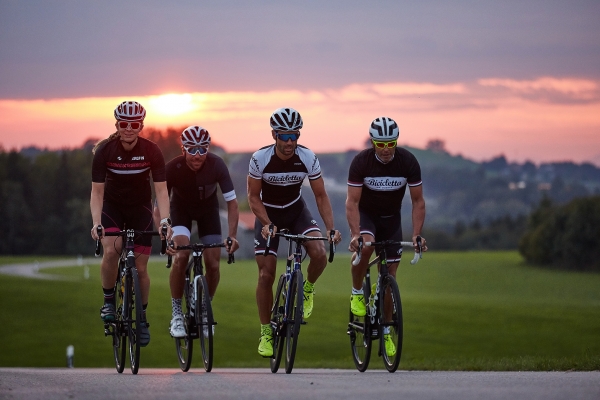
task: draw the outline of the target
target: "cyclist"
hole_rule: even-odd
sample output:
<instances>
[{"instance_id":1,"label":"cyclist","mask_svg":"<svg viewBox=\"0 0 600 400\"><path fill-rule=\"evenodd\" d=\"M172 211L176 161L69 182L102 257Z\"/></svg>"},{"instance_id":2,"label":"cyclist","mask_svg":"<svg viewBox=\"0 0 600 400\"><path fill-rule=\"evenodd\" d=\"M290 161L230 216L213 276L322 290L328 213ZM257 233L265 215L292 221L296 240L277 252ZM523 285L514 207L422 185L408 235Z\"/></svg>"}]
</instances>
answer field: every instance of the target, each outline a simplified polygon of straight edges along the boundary
<instances>
[{"instance_id":1,"label":"cyclist","mask_svg":"<svg viewBox=\"0 0 600 400\"><path fill-rule=\"evenodd\" d=\"M278 243L278 236L271 236L269 255L265 257L266 241L269 234L269 224L274 224L273 233L286 227L291 233L321 236L317 223L312 217L301 195L301 186L307 176L316 200L318 209L328 232L334 229L333 214L329 198L326 192L319 162L314 153L306 147L296 144L304 121L294 108L278 108L270 117L271 132L275 143L260 149L254 153L250 160L248 182L248 200L250 208L255 215L255 257L259 270L259 275L256 294L261 330L258 352L262 357L270 357L273 353L273 341L270 323L270 313L273 302L273 294L272 287L275 279ZM310 260L307 270L307 278L303 284L304 300L304 318L308 318L312 313L313 305L314 285L326 266L327 261L325 247L322 241L309 241L304 245ZM337 244L341 239L340 233L336 229L333 241Z\"/></svg>"},{"instance_id":2,"label":"cyclist","mask_svg":"<svg viewBox=\"0 0 600 400\"><path fill-rule=\"evenodd\" d=\"M348 192L346 202L346 213L351 235L349 250L353 252L358 251L358 238L362 235L365 241L402 240L401 216L400 211L402 200L408 186L412 203L412 240L416 249L416 237L420 236L425 217L425 201L423 196L420 166L414 155L405 149L398 147L399 127L392 118L380 117L372 121L369 131L371 142L371 148L362 151L355 156L350 166L348 180ZM366 316L366 306L362 286L373 247L365 246L362 250L361 260L358 265L351 267L352 277L351 312L357 316ZM395 277L402 250L399 245L385 247L390 274ZM384 331L384 337L387 356L395 356L396 350L389 333ZM426 242L423 237L422 242L423 251L427 251Z\"/></svg>"},{"instance_id":3,"label":"cyclist","mask_svg":"<svg viewBox=\"0 0 600 400\"><path fill-rule=\"evenodd\" d=\"M227 250L231 254L240 246L236 238L237 234L239 211L233 184L227 167L222 159L209 151L211 139L208 131L200 126L188 126L181 134L182 154L166 164L167 191L170 195L170 208L173 224L173 240L175 246L189 245L193 220L197 223L198 234L202 243L210 244L222 241L217 188L217 183L227 204L228 222L228 235L234 242ZM171 247L167 251L175 257L170 276L170 286L172 298L172 319L170 325L170 333L172 337L181 338L186 336L182 306L182 299L185 281L185 277L190 251L188 250L175 251ZM212 300L216 291L220 277L219 265L221 248L208 248L203 252L209 293Z\"/></svg>"},{"instance_id":4,"label":"cyclist","mask_svg":"<svg viewBox=\"0 0 600 400\"><path fill-rule=\"evenodd\" d=\"M142 130L146 111L142 105L134 101L123 101L114 111L117 131L105 139L97 143L93 150L92 183L90 206L93 222L91 236L96 240L101 239L104 251L101 266L101 278L104 295L104 303L100 312L102 321L108 322L116 320L114 284L117 278L120 250L123 244L121 237L105 237L104 233L126 229L151 230L153 224L150 177L151 172L161 217L160 225L168 227L167 239L171 236L169 213L169 204L166 183L164 158L161 151L155 143L139 136ZM141 346L146 346L151 339L146 318L146 309L148 304L150 279L146 269L151 249L151 236L143 236L135 239L136 266L139 276L143 309L143 319L140 324L141 332L139 339ZM97 227L101 227L102 234L98 238Z\"/></svg>"}]
</instances>

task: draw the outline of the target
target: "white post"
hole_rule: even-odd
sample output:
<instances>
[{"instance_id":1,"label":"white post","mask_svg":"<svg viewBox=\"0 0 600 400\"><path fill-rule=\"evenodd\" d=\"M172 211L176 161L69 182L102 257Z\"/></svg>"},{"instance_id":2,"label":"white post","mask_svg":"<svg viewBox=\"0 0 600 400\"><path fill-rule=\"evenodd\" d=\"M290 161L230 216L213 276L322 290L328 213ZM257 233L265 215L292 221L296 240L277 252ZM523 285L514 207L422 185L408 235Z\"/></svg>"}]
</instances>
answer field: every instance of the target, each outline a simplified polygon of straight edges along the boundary
<instances>
[{"instance_id":1,"label":"white post","mask_svg":"<svg viewBox=\"0 0 600 400\"><path fill-rule=\"evenodd\" d=\"M67 365L68 368L74 368L73 362L74 352L74 347L73 345L69 345L66 349Z\"/></svg>"}]
</instances>

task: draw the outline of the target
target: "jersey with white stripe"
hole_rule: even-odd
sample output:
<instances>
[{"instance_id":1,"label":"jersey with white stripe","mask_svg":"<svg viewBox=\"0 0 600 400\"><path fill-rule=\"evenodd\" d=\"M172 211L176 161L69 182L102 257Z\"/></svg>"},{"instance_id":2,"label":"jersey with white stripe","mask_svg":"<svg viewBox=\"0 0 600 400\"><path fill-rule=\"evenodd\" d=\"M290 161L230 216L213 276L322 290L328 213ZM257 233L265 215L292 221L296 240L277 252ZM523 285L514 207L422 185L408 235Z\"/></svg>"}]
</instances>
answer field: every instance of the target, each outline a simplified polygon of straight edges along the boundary
<instances>
[{"instance_id":1,"label":"jersey with white stripe","mask_svg":"<svg viewBox=\"0 0 600 400\"><path fill-rule=\"evenodd\" d=\"M261 198L265 206L280 208L284 208L290 206L301 198L301 187L303 182L306 177L310 180L321 178L321 170L319 162L316 156L312 151L305 147L300 145L296 146L295 152L289 160L281 160L276 154L275 149L275 144L261 148L252 155L249 166L249 176L254 179L258 179L262 180L262 185Z\"/></svg>"},{"instance_id":2,"label":"jersey with white stripe","mask_svg":"<svg viewBox=\"0 0 600 400\"><path fill-rule=\"evenodd\" d=\"M422 184L420 166L414 155L404 148L396 148L393 159L386 164L378 160L374 148L361 151L355 156L350 167L348 179L348 185L354 187L363 187L359 204L359 209L371 215L380 216L388 216L398 214L400 210L402 201L406 191L406 187L418 186Z\"/></svg>"},{"instance_id":3,"label":"jersey with white stripe","mask_svg":"<svg viewBox=\"0 0 600 400\"><path fill-rule=\"evenodd\" d=\"M160 149L155 143L139 136L136 144L132 150L126 151L118 138L107 142L97 149L93 159L92 170L92 182L105 183L104 200L124 205L137 205L151 200L150 172L154 182L164 182L166 178L164 158Z\"/></svg>"}]
</instances>

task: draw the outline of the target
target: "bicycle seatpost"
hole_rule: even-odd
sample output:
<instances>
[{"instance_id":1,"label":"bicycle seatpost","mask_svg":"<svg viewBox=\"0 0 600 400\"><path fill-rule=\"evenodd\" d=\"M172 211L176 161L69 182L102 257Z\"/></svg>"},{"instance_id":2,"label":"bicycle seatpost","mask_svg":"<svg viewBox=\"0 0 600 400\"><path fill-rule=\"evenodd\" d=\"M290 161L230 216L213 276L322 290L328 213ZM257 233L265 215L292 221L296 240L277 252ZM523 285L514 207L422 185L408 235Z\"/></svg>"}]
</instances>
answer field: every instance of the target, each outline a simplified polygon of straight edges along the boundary
<instances>
[{"instance_id":1,"label":"bicycle seatpost","mask_svg":"<svg viewBox=\"0 0 600 400\"><path fill-rule=\"evenodd\" d=\"M235 263L234 253L229 253L228 255L228 259L227 263L230 264ZM230 237L227 237L226 244L227 242L227 250L231 249L231 248L233 241Z\"/></svg>"},{"instance_id":2,"label":"bicycle seatpost","mask_svg":"<svg viewBox=\"0 0 600 400\"><path fill-rule=\"evenodd\" d=\"M99 238L98 240L96 240L95 256L98 257L100 254L100 244L101 242ZM97 228L97 235L100 239L102 235L102 229L103 229L102 225L98 225Z\"/></svg>"},{"instance_id":3,"label":"bicycle seatpost","mask_svg":"<svg viewBox=\"0 0 600 400\"><path fill-rule=\"evenodd\" d=\"M274 228L274 224L270 222L269 227L269 234L267 238L266 245L264 253L265 258L268 254L270 249L270 243Z\"/></svg>"},{"instance_id":4,"label":"bicycle seatpost","mask_svg":"<svg viewBox=\"0 0 600 400\"><path fill-rule=\"evenodd\" d=\"M333 262L335 251L335 246L333 241L335 234L335 230L331 230L329 233L331 241L330 242L330 252L328 262L331 263Z\"/></svg>"}]
</instances>

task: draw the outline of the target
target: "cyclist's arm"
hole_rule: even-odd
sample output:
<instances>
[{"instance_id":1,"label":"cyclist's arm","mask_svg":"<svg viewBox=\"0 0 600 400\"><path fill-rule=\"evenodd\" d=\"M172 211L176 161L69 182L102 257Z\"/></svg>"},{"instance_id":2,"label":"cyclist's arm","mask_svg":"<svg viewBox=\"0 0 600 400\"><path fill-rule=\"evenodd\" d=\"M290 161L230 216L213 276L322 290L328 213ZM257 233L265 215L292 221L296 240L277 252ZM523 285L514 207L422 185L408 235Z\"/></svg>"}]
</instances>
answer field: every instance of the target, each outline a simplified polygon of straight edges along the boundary
<instances>
[{"instance_id":1,"label":"cyclist's arm","mask_svg":"<svg viewBox=\"0 0 600 400\"><path fill-rule=\"evenodd\" d=\"M165 218L169 217L170 211L170 206L167 187L166 180L161 182L154 182L154 187L156 195L156 201L158 208L161 220ZM166 239L170 240L172 235L172 231L170 226L168 226L168 231Z\"/></svg>"},{"instance_id":2,"label":"cyclist's arm","mask_svg":"<svg viewBox=\"0 0 600 400\"><path fill-rule=\"evenodd\" d=\"M233 241L232 247L229 252L231 253L235 251L239 246L236 239L237 235L238 224L239 216L239 211L237 199L232 199L234 200L227 201L228 221L228 227L229 231L228 235Z\"/></svg>"},{"instance_id":3,"label":"cyclist's arm","mask_svg":"<svg viewBox=\"0 0 600 400\"><path fill-rule=\"evenodd\" d=\"M153 208L153 220L155 228L158 232L160 229L160 222L161 218L160 217L160 213L157 202L155 200Z\"/></svg>"},{"instance_id":4,"label":"cyclist's arm","mask_svg":"<svg viewBox=\"0 0 600 400\"><path fill-rule=\"evenodd\" d=\"M260 195L262 188L262 180L253 178L249 175L247 179L248 200L249 206L251 210L259 221L263 226L262 235L266 238L265 230L268 230L268 226L271 222L269 218L263 203L260 197Z\"/></svg>"},{"instance_id":5,"label":"cyclist's arm","mask_svg":"<svg viewBox=\"0 0 600 400\"><path fill-rule=\"evenodd\" d=\"M348 190L346 202L346 215L351 235L351 239L349 247L349 250L354 252L358 250L358 239L360 236L360 221L359 204L362 193L362 187L348 186Z\"/></svg>"},{"instance_id":6,"label":"cyclist's arm","mask_svg":"<svg viewBox=\"0 0 600 400\"><path fill-rule=\"evenodd\" d=\"M318 210L328 232L334 229L334 221L332 209L331 205L330 200L325 189L324 181L322 177L316 178L318 179L309 180L311 188L314 194Z\"/></svg>"},{"instance_id":7,"label":"cyclist's arm","mask_svg":"<svg viewBox=\"0 0 600 400\"><path fill-rule=\"evenodd\" d=\"M93 226L91 235L95 240L99 239L96 233L96 227L101 224L101 219L103 204L104 191L105 187L105 183L92 182L92 187L90 199L90 206L91 214L93 222Z\"/></svg>"},{"instance_id":8,"label":"cyclist's arm","mask_svg":"<svg viewBox=\"0 0 600 400\"><path fill-rule=\"evenodd\" d=\"M417 186L409 186L409 188L412 204L412 214L413 234L412 239L414 244L416 241L416 237L421 235L422 230L424 223L426 213L422 185ZM423 237L422 242L423 250L426 251L425 241Z\"/></svg>"}]
</instances>

